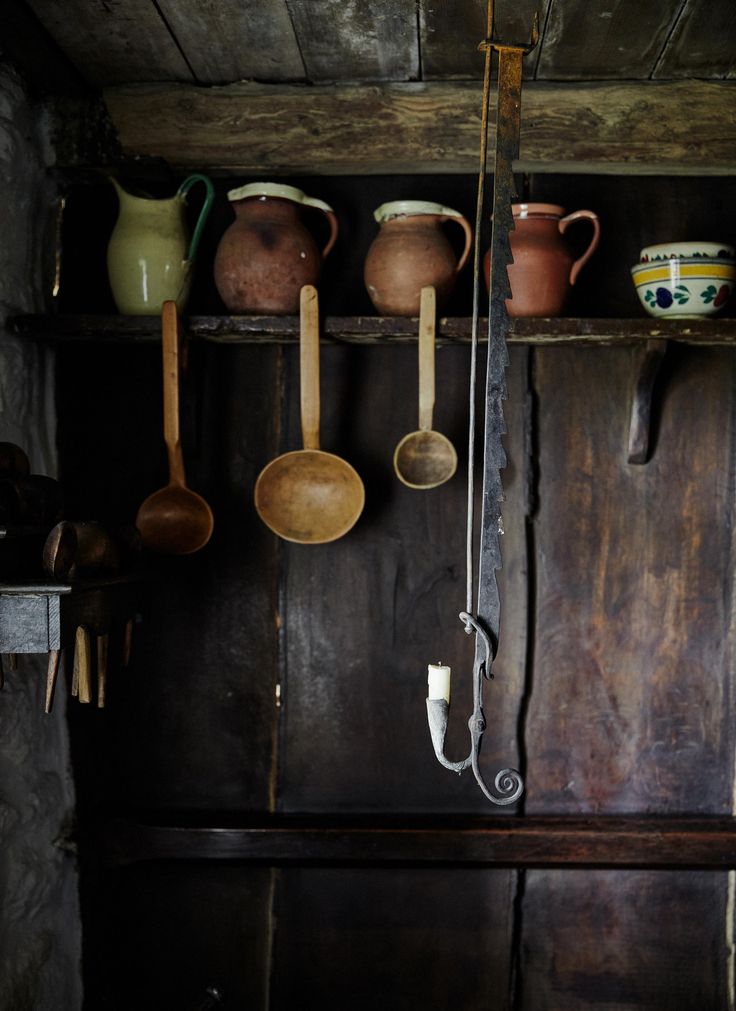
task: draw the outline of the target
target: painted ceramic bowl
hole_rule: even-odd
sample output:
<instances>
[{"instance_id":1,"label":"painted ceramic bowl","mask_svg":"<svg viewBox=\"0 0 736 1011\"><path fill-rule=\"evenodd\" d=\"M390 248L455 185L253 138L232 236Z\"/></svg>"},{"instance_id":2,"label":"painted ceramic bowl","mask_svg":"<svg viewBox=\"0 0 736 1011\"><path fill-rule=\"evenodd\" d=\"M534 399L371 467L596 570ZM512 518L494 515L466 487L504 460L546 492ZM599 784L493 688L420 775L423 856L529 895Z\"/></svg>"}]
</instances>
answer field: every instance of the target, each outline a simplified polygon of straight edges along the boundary
<instances>
[{"instance_id":1,"label":"painted ceramic bowl","mask_svg":"<svg viewBox=\"0 0 736 1011\"><path fill-rule=\"evenodd\" d=\"M632 278L642 305L649 314L656 317L685 318L699 318L712 315L720 310L726 303L736 282L736 259L722 259L716 260L692 257L682 257L652 263L638 264L631 268Z\"/></svg>"},{"instance_id":2,"label":"painted ceramic bowl","mask_svg":"<svg viewBox=\"0 0 736 1011\"><path fill-rule=\"evenodd\" d=\"M732 259L736 257L736 250L733 246L717 242L691 241L693 242L682 242L662 243L648 246L641 249L640 254L640 264L655 262L676 258L699 258Z\"/></svg>"}]
</instances>

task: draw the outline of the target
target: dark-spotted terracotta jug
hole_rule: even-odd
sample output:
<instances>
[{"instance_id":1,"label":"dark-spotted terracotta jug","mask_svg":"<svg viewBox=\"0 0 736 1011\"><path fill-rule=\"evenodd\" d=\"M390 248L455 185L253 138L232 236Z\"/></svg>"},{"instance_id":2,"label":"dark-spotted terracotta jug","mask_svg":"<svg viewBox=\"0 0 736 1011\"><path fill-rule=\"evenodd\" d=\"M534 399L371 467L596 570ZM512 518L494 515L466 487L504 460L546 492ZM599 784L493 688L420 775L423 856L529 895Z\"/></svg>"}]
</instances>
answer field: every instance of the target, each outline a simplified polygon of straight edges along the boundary
<instances>
[{"instance_id":1,"label":"dark-spotted terracotta jug","mask_svg":"<svg viewBox=\"0 0 736 1011\"><path fill-rule=\"evenodd\" d=\"M338 228L336 218L331 208L324 202L307 196L295 187L272 183L252 183L229 192L228 197L234 208L236 219L222 236L215 258L214 275L218 292L231 313L274 315L294 314L298 312L300 292L304 284L317 285L323 261L336 241ZM313 208L322 212L328 220L330 232L326 245L320 250L314 238L301 219L303 208Z\"/></svg>"},{"instance_id":2,"label":"dark-spotted terracotta jug","mask_svg":"<svg viewBox=\"0 0 736 1011\"><path fill-rule=\"evenodd\" d=\"M510 242L513 262L507 267L513 298L506 301L507 312L513 317L554 317L560 315L580 271L597 247L600 235L600 225L596 214L588 210L579 210L566 215L564 207L543 203L522 203L512 205L515 229L510 232ZM583 255L576 259L563 236L569 225L583 219L589 220L593 228L593 235ZM489 284L490 250L484 258L485 280Z\"/></svg>"}]
</instances>

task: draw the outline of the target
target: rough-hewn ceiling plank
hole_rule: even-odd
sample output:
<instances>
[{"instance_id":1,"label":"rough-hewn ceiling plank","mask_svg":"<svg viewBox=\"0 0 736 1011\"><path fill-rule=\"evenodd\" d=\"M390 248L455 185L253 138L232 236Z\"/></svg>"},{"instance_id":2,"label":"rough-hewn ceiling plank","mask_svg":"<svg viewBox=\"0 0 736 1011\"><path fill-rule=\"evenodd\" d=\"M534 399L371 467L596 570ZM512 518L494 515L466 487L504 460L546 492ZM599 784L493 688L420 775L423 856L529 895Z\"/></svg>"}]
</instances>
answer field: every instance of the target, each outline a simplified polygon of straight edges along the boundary
<instances>
[{"instance_id":1,"label":"rough-hewn ceiling plank","mask_svg":"<svg viewBox=\"0 0 736 1011\"><path fill-rule=\"evenodd\" d=\"M64 4L55 0L26 0L29 6L63 51L89 84L98 87L136 81L193 81L193 75L152 0L65 0Z\"/></svg>"},{"instance_id":2,"label":"rough-hewn ceiling plank","mask_svg":"<svg viewBox=\"0 0 736 1011\"><path fill-rule=\"evenodd\" d=\"M419 51L415 0L349 0L327 3L323 0L286 0L297 35L308 79L315 82L373 80L416 80L419 76Z\"/></svg>"},{"instance_id":3,"label":"rough-hewn ceiling plank","mask_svg":"<svg viewBox=\"0 0 736 1011\"><path fill-rule=\"evenodd\" d=\"M248 79L268 81L293 81L304 79L304 68L285 0L158 0L159 6L199 83L226 83Z\"/></svg>"},{"instance_id":4,"label":"rough-hewn ceiling plank","mask_svg":"<svg viewBox=\"0 0 736 1011\"><path fill-rule=\"evenodd\" d=\"M483 77L484 58L477 48L480 41L485 37L487 20L487 0L420 0L420 26L422 77L426 80L441 79L470 79ZM542 26L549 0L517 0L512 4L497 4L494 16L494 36L507 41L527 41L530 36L534 13L539 11ZM537 56L535 52L526 62L525 76L533 76Z\"/></svg>"},{"instance_id":5,"label":"rough-hewn ceiling plank","mask_svg":"<svg viewBox=\"0 0 736 1011\"><path fill-rule=\"evenodd\" d=\"M162 157L177 166L262 174L376 174L388 172L463 172L476 170L480 105L479 83L437 82L430 84L324 87L247 85L202 89L189 86L137 86L106 91L105 100L126 152ZM736 173L736 85L725 82L546 84L532 82L523 89L520 169L560 171Z\"/></svg>"},{"instance_id":6,"label":"rough-hewn ceiling plank","mask_svg":"<svg viewBox=\"0 0 736 1011\"><path fill-rule=\"evenodd\" d=\"M675 26L652 76L656 79L692 77L719 78L736 76L736 3L732 0L687 0L685 8Z\"/></svg>"},{"instance_id":7,"label":"rough-hewn ceiling plank","mask_svg":"<svg viewBox=\"0 0 736 1011\"><path fill-rule=\"evenodd\" d=\"M552 0L537 69L537 78L551 80L614 79L645 79L649 77L677 15L681 0L671 3L647 3L640 0Z\"/></svg>"}]
</instances>

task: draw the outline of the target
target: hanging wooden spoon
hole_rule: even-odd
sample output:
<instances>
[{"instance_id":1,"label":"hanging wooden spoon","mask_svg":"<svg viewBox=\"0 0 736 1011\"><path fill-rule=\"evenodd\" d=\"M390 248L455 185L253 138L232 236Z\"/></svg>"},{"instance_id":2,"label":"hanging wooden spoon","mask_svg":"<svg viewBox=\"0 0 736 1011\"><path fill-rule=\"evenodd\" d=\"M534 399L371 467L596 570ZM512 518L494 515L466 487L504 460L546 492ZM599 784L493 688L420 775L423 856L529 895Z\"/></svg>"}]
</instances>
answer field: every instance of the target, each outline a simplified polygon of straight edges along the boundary
<instances>
[{"instance_id":1,"label":"hanging wooden spoon","mask_svg":"<svg viewBox=\"0 0 736 1011\"><path fill-rule=\"evenodd\" d=\"M175 301L166 301L162 308L163 340L163 359L164 439L167 448L169 468L169 481L168 485L149 496L139 508L136 521L144 546L164 554L182 555L194 553L204 547L210 539L214 525L213 514L207 502L199 495L186 487L184 465L179 433L179 321Z\"/></svg>"},{"instance_id":2,"label":"hanging wooden spoon","mask_svg":"<svg viewBox=\"0 0 736 1011\"><path fill-rule=\"evenodd\" d=\"M304 449L283 454L268 464L260 474L255 487L255 503L259 516L268 527L285 540L306 544L326 543L338 539L351 529L362 512L365 496L362 480L350 464L338 456L320 450L319 427L320 419L319 370L319 317L317 291L312 285L301 288L300 309L301 326L300 342L301 421Z\"/></svg>"},{"instance_id":3,"label":"hanging wooden spoon","mask_svg":"<svg viewBox=\"0 0 736 1011\"><path fill-rule=\"evenodd\" d=\"M435 288L430 286L421 289L419 332L419 429L404 436L394 451L394 469L399 479L410 488L425 490L441 485L453 476L457 467L457 455L454 447L448 438L439 432L432 430L433 412L435 400L435 341L436 309Z\"/></svg>"}]
</instances>

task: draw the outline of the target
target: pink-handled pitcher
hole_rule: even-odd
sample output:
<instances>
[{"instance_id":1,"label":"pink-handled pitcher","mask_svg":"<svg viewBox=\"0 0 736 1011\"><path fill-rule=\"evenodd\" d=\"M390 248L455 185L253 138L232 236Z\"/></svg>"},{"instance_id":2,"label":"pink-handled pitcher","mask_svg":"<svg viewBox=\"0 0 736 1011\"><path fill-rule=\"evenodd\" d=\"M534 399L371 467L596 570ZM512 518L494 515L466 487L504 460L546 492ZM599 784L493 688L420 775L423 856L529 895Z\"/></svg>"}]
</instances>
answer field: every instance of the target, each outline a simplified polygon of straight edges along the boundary
<instances>
[{"instance_id":1,"label":"pink-handled pitcher","mask_svg":"<svg viewBox=\"0 0 736 1011\"><path fill-rule=\"evenodd\" d=\"M563 206L543 203L522 203L513 205L515 229L509 234L514 263L509 265L508 271L513 297L505 303L511 317L555 317L561 314L571 290L581 270L598 246L600 235L600 225L597 215L589 210L579 210L566 215ZM584 254L576 260L563 237L569 225L582 219L590 220L594 233ZM484 260L485 278L488 285L490 266L490 250Z\"/></svg>"}]
</instances>

